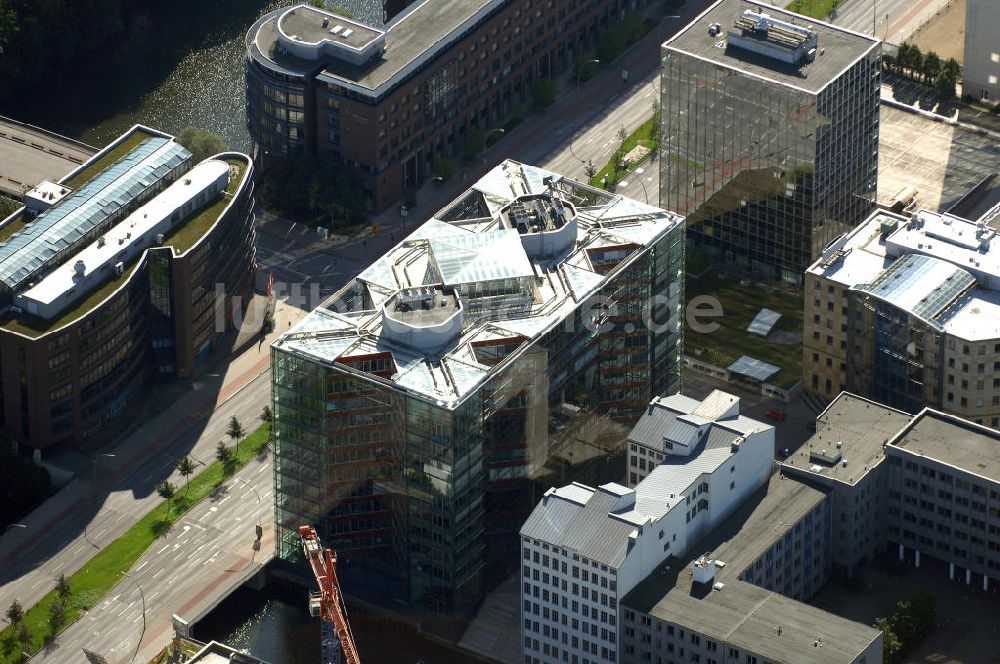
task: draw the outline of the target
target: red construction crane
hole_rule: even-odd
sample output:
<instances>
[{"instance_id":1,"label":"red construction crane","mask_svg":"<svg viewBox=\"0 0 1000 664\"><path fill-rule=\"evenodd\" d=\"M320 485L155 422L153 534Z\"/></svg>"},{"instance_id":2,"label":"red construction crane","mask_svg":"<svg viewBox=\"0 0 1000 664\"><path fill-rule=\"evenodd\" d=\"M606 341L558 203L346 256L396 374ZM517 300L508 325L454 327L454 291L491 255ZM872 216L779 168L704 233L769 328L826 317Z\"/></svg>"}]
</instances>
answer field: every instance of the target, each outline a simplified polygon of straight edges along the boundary
<instances>
[{"instance_id":1,"label":"red construction crane","mask_svg":"<svg viewBox=\"0 0 1000 664\"><path fill-rule=\"evenodd\" d=\"M299 529L304 554L311 566L319 589L318 593L310 595L309 604L310 614L315 617L320 617L324 627L336 632L336 639L330 638L333 634L325 634L322 638L322 648L323 664L339 664L339 651L343 652L345 664L361 664L347 618L346 609L336 573L336 557L330 548L323 549L315 529L307 525L302 525Z\"/></svg>"}]
</instances>

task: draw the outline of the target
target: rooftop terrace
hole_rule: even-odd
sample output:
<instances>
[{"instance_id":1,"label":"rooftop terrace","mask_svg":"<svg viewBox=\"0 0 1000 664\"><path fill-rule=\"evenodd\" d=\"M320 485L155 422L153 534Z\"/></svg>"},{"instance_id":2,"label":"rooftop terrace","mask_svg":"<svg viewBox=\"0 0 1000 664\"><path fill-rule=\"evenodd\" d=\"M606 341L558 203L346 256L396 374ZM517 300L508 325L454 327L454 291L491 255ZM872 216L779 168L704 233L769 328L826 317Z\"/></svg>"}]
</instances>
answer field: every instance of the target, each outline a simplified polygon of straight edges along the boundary
<instances>
[{"instance_id":1,"label":"rooftop terrace","mask_svg":"<svg viewBox=\"0 0 1000 664\"><path fill-rule=\"evenodd\" d=\"M782 84L817 93L877 45L879 41L867 36L849 31L830 24L789 12L764 2L753 2L749 0L719 0L679 33L664 44L665 49L684 53L709 62ZM727 43L727 32L734 29L741 32L745 27L744 11L748 9L756 13L768 14L772 18L811 31L818 41L815 58L811 60L803 59L793 63ZM795 36L795 30L782 30L772 29L768 41L776 43L775 50L795 50L800 44L787 44L789 37L777 45L778 31ZM762 36L751 34L746 37L746 41L761 40ZM709 29L716 24L720 26L721 30Z\"/></svg>"},{"instance_id":2,"label":"rooftop terrace","mask_svg":"<svg viewBox=\"0 0 1000 664\"><path fill-rule=\"evenodd\" d=\"M474 349L477 342L495 342L508 339L517 346L508 357L516 356L536 339L568 317L621 270L642 250L682 223L681 218L657 208L599 190L540 169L508 160L488 173L461 196L389 250L340 291L275 342L275 347L323 363L351 364L352 358L390 352L395 370L388 381L397 388L453 408L495 372L501 371L505 363L481 364ZM382 306L399 291L437 285L457 289L465 310L463 326L434 353L401 342L397 336L384 334ZM499 212L519 197L529 194L545 195L564 200L583 200L585 194L597 198L596 205L580 208L568 249L553 255L531 255L523 243L532 235L521 236Z\"/></svg>"}]
</instances>

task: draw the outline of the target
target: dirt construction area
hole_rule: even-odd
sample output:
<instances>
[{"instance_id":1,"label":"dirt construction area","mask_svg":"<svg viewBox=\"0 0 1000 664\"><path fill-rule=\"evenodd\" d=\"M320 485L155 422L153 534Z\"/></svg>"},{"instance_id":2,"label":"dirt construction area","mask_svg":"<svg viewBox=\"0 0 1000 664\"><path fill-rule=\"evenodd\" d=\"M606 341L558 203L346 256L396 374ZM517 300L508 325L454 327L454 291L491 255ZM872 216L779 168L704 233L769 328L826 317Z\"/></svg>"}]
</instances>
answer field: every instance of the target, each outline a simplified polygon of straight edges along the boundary
<instances>
[{"instance_id":1,"label":"dirt construction area","mask_svg":"<svg viewBox=\"0 0 1000 664\"><path fill-rule=\"evenodd\" d=\"M933 50L943 60L954 57L959 63L963 63L963 52L965 36L965 26L966 0L952 0L944 9L939 12L920 28L908 41L915 44L925 53Z\"/></svg>"}]
</instances>

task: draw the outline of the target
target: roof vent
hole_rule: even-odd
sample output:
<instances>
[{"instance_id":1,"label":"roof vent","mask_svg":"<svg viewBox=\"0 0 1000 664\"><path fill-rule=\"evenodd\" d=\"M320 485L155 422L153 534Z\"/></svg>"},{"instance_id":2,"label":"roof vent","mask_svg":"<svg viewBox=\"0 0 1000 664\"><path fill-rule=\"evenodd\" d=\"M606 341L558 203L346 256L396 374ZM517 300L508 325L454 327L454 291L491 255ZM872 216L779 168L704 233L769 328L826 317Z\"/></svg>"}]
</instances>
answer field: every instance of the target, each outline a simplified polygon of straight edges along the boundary
<instances>
[{"instance_id":1,"label":"roof vent","mask_svg":"<svg viewBox=\"0 0 1000 664\"><path fill-rule=\"evenodd\" d=\"M327 17L323 17L322 22L322 27L326 28L329 24L329 18Z\"/></svg>"},{"instance_id":2,"label":"roof vent","mask_svg":"<svg viewBox=\"0 0 1000 664\"><path fill-rule=\"evenodd\" d=\"M81 277L85 276L86 267L84 261L80 260L77 260L74 265L74 270L76 274Z\"/></svg>"},{"instance_id":3,"label":"roof vent","mask_svg":"<svg viewBox=\"0 0 1000 664\"><path fill-rule=\"evenodd\" d=\"M103 235L98 238L97 243L97 247L101 247L105 246L106 242L106 238Z\"/></svg>"},{"instance_id":4,"label":"roof vent","mask_svg":"<svg viewBox=\"0 0 1000 664\"><path fill-rule=\"evenodd\" d=\"M123 262L118 262L114 264L114 272L116 276L121 276L124 270L124 266Z\"/></svg>"}]
</instances>

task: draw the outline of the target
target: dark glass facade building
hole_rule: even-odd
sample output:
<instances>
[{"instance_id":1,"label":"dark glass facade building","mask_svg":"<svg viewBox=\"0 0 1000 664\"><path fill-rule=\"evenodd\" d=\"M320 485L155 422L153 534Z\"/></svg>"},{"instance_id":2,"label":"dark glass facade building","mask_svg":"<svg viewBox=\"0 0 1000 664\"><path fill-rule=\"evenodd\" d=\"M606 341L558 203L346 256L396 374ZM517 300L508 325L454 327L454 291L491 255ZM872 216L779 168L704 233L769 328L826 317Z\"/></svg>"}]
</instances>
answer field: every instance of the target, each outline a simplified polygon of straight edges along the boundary
<instances>
[{"instance_id":1,"label":"dark glass facade building","mask_svg":"<svg viewBox=\"0 0 1000 664\"><path fill-rule=\"evenodd\" d=\"M689 242L724 262L761 276L801 285L802 274L828 243L865 219L875 204L877 170L880 73L880 42L766 5L742 0L720 0L662 47L661 100L662 112L661 206L686 215Z\"/></svg>"},{"instance_id":2,"label":"dark glass facade building","mask_svg":"<svg viewBox=\"0 0 1000 664\"><path fill-rule=\"evenodd\" d=\"M278 556L290 561L299 558L298 525L314 523L324 541L339 551L343 583L387 601L397 599L436 615L450 616L470 611L482 597L487 566L516 560L517 530L533 506L531 488L549 473L546 467L557 451L551 437L555 415L584 406L585 416L630 423L655 395L678 392L683 268L683 223L681 217L508 160L401 242L275 343L272 352L275 429L275 500Z\"/></svg>"}]
</instances>

